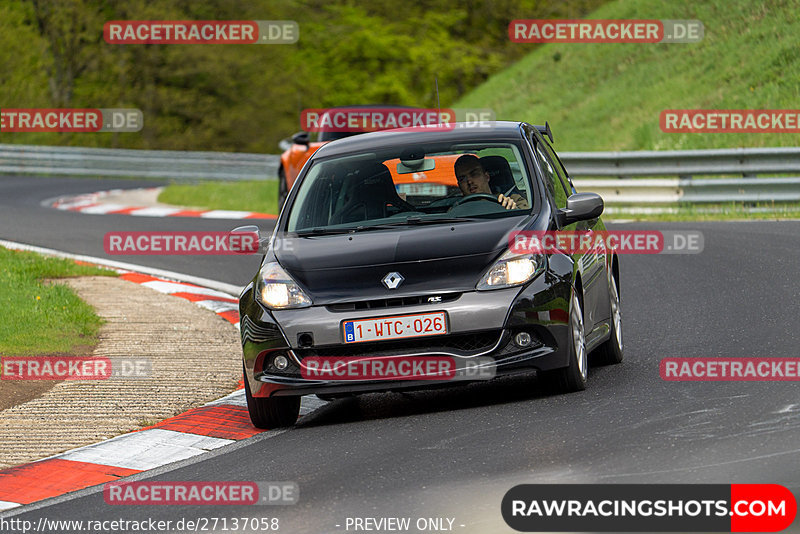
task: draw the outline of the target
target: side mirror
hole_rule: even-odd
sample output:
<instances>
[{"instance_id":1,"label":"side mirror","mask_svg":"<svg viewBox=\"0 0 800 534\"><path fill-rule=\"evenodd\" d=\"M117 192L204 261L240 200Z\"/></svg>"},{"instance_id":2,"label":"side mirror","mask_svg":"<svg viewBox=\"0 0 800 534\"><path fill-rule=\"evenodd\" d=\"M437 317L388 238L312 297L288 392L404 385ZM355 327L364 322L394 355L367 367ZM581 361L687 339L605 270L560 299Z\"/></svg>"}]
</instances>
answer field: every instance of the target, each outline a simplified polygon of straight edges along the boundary
<instances>
[{"instance_id":1,"label":"side mirror","mask_svg":"<svg viewBox=\"0 0 800 534\"><path fill-rule=\"evenodd\" d=\"M229 246L231 250L239 253L248 254L264 253L267 245L267 238L261 237L259 227L254 225L248 225L235 228L228 233Z\"/></svg>"},{"instance_id":2,"label":"side mirror","mask_svg":"<svg viewBox=\"0 0 800 534\"><path fill-rule=\"evenodd\" d=\"M600 216L604 209L604 203L602 197L595 193L577 193L570 196L567 200L565 209L559 210L562 226L568 225L575 222L594 219Z\"/></svg>"},{"instance_id":3,"label":"side mirror","mask_svg":"<svg viewBox=\"0 0 800 534\"><path fill-rule=\"evenodd\" d=\"M291 139L294 144L304 145L308 147L310 140L308 132L301 131L293 135Z\"/></svg>"}]
</instances>

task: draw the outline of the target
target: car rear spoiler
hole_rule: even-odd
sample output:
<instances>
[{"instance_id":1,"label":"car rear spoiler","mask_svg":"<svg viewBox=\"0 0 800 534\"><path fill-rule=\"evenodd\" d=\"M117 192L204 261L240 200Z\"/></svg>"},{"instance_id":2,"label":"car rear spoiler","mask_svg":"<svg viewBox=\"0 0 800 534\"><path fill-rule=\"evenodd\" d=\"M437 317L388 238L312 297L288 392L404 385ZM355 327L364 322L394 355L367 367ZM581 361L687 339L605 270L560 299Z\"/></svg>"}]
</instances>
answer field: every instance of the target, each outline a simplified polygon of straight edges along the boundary
<instances>
[{"instance_id":1,"label":"car rear spoiler","mask_svg":"<svg viewBox=\"0 0 800 534\"><path fill-rule=\"evenodd\" d=\"M538 131L541 135L545 136L545 135L549 138L551 143L554 143L554 141L552 133L548 122L546 121L544 126L538 125L533 126L538 130Z\"/></svg>"}]
</instances>

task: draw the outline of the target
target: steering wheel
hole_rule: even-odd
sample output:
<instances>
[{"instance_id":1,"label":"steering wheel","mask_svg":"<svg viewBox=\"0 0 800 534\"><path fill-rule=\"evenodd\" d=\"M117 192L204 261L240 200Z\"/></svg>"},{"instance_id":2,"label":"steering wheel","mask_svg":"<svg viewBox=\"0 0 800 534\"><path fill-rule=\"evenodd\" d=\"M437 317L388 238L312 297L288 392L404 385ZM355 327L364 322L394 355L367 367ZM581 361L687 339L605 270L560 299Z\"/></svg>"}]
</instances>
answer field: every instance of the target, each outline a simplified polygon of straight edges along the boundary
<instances>
[{"instance_id":1,"label":"steering wheel","mask_svg":"<svg viewBox=\"0 0 800 534\"><path fill-rule=\"evenodd\" d=\"M465 203L478 200L488 200L498 202L498 198L491 194L481 193L471 194L465 196L454 203L452 207L458 206Z\"/></svg>"}]
</instances>

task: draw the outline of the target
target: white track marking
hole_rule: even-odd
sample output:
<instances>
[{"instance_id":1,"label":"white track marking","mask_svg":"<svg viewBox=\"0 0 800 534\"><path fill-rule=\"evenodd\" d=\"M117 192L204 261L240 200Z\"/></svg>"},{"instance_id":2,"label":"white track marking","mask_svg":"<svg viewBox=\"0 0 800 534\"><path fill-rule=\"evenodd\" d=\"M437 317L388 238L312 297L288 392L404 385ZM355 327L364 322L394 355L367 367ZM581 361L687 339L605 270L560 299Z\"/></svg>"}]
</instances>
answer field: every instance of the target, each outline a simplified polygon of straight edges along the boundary
<instances>
[{"instance_id":1,"label":"white track marking","mask_svg":"<svg viewBox=\"0 0 800 534\"><path fill-rule=\"evenodd\" d=\"M206 300L202 301L195 301L194 304L217 313L229 311L238 311L238 303L227 302L223 301L213 300Z\"/></svg>"},{"instance_id":2,"label":"white track marking","mask_svg":"<svg viewBox=\"0 0 800 534\"><path fill-rule=\"evenodd\" d=\"M226 396L216 400L209 402L203 406L231 405L238 406L246 406L245 390L241 389L233 392Z\"/></svg>"},{"instance_id":3,"label":"white track marking","mask_svg":"<svg viewBox=\"0 0 800 534\"><path fill-rule=\"evenodd\" d=\"M112 211L115 211L127 208L128 206L123 205L119 204L101 204L99 205L90 206L81 208L77 211L87 214L106 214Z\"/></svg>"},{"instance_id":4,"label":"white track marking","mask_svg":"<svg viewBox=\"0 0 800 534\"><path fill-rule=\"evenodd\" d=\"M203 218L218 219L237 219L244 218L252 214L252 212L243 211L225 210L211 210L199 215Z\"/></svg>"},{"instance_id":5,"label":"white track marking","mask_svg":"<svg viewBox=\"0 0 800 534\"><path fill-rule=\"evenodd\" d=\"M148 281L141 284L142 285L150 288L162 293L170 294L175 293L189 293L201 295L216 296L224 298L230 298L230 295L216 290L203 287L198 287L175 282L155 281Z\"/></svg>"},{"instance_id":6,"label":"white track marking","mask_svg":"<svg viewBox=\"0 0 800 534\"><path fill-rule=\"evenodd\" d=\"M59 459L84 462L131 469L146 470L189 458L234 442L233 440L209 437L161 429L150 429L120 436L95 444L73 450L58 456Z\"/></svg>"},{"instance_id":7,"label":"white track marking","mask_svg":"<svg viewBox=\"0 0 800 534\"><path fill-rule=\"evenodd\" d=\"M185 210L177 208L147 207L144 207L130 212L129 215L138 216L165 217ZM85 213L88 212L85 210L81 210Z\"/></svg>"}]
</instances>

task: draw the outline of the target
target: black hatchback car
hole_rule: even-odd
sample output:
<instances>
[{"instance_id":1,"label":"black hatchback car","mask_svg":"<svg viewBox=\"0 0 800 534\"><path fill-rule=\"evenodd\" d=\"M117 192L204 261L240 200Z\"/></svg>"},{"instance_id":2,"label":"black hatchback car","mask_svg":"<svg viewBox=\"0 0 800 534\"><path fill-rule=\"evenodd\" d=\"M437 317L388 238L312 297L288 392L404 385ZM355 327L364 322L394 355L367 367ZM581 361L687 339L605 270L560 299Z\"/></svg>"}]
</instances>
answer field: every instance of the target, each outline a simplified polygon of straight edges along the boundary
<instances>
[{"instance_id":1,"label":"black hatchback car","mask_svg":"<svg viewBox=\"0 0 800 534\"><path fill-rule=\"evenodd\" d=\"M278 219L258 273L240 295L241 333L247 401L253 425L264 429L294 424L302 395L315 394L325 399L373 391L431 387L535 370L538 378L564 392L586 388L589 353L604 363L619 363L623 356L621 328L618 256L611 250L587 253L542 253L514 250L510 240L521 232L602 231L603 200L596 194L576 192L566 171L545 137L553 138L549 128L511 121L448 128L436 127L378 132L335 141L320 148L301 172Z\"/></svg>"}]
</instances>

